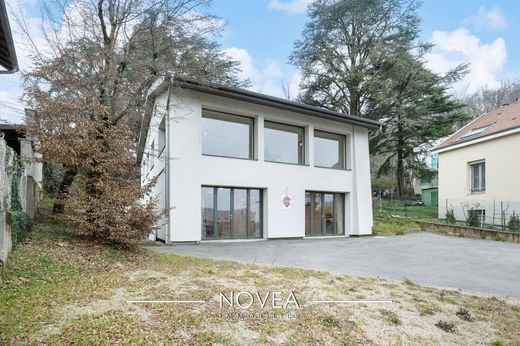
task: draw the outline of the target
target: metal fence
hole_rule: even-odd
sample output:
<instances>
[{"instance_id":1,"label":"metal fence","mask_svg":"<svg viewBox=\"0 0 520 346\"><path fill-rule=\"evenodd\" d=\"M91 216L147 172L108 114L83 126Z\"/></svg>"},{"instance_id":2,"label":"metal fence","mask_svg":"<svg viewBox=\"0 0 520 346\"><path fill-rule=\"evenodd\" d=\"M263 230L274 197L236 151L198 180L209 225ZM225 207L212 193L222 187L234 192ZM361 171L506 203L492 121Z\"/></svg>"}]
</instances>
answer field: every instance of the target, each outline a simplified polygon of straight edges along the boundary
<instances>
[{"instance_id":1,"label":"metal fence","mask_svg":"<svg viewBox=\"0 0 520 346\"><path fill-rule=\"evenodd\" d=\"M417 198L403 198L399 199L375 197L373 200L373 213L375 218L383 219L388 218L400 218L415 219L440 222L446 222L448 210L452 213L456 223L462 225L469 225L469 215L473 213L473 222L471 226L496 230L509 231L520 231L518 223L511 222L512 218L520 216L520 201L515 201L494 199L496 200L460 199L449 199L439 200L439 206L426 206ZM478 221L474 220L478 217Z\"/></svg>"},{"instance_id":2,"label":"metal fence","mask_svg":"<svg viewBox=\"0 0 520 346\"><path fill-rule=\"evenodd\" d=\"M472 212L477 214L481 228L487 228L507 231L508 230L514 230L509 227L512 218L520 215L520 201L516 201L496 199L492 200L469 199L460 199L449 198L439 201L439 213L438 217L445 220L448 211L452 211L456 220L460 222L466 222L469 216Z\"/></svg>"}]
</instances>

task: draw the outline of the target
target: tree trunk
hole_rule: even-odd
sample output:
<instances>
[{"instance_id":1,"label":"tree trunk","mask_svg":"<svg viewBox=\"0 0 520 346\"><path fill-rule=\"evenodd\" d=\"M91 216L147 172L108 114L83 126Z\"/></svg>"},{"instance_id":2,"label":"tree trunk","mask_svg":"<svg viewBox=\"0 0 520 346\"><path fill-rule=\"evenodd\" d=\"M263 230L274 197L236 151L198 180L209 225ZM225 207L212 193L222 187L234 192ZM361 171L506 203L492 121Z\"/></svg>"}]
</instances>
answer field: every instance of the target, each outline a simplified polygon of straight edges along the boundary
<instances>
[{"instance_id":1,"label":"tree trunk","mask_svg":"<svg viewBox=\"0 0 520 346\"><path fill-rule=\"evenodd\" d=\"M75 177L77 174L77 169L70 167L64 167L65 169L64 175L60 185L56 200L55 200L53 208L53 214L59 214L63 213L65 205L65 194L66 190L70 187L73 182Z\"/></svg>"}]
</instances>

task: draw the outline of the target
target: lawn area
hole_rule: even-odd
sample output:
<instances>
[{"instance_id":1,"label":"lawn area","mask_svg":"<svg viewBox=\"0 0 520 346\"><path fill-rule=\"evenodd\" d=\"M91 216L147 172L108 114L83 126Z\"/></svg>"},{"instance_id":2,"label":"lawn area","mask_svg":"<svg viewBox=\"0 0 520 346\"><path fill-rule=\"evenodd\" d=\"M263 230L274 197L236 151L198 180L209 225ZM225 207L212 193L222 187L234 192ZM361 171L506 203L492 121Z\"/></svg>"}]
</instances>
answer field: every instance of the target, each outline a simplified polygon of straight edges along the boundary
<instances>
[{"instance_id":1,"label":"lawn area","mask_svg":"<svg viewBox=\"0 0 520 346\"><path fill-rule=\"evenodd\" d=\"M375 217L383 218L387 218L391 217L396 218L409 218L413 219L438 220L438 206L412 205L404 201L384 199L376 202L373 207L373 212Z\"/></svg>"},{"instance_id":2,"label":"lawn area","mask_svg":"<svg viewBox=\"0 0 520 346\"><path fill-rule=\"evenodd\" d=\"M59 232L55 223L48 220L38 223L31 237L13 252L3 274L0 290L0 344L255 344L423 344L451 344L520 345L520 306L502 300L419 286L410 281L396 282L314 271L243 264L171 255L163 255L144 249L133 252L119 252L105 246L89 244ZM247 291L255 292L294 291L301 307L284 309L262 308L255 304L248 310L220 308L218 298L220 292ZM127 300L203 300L206 304L134 304ZM334 304L313 302L325 300L391 300L391 303ZM242 318L237 314L246 312Z\"/></svg>"},{"instance_id":3,"label":"lawn area","mask_svg":"<svg viewBox=\"0 0 520 346\"><path fill-rule=\"evenodd\" d=\"M373 230L373 234L376 235L392 234L401 235L411 232L420 231L419 225L413 221L408 219L403 219L381 218L374 218Z\"/></svg>"}]
</instances>

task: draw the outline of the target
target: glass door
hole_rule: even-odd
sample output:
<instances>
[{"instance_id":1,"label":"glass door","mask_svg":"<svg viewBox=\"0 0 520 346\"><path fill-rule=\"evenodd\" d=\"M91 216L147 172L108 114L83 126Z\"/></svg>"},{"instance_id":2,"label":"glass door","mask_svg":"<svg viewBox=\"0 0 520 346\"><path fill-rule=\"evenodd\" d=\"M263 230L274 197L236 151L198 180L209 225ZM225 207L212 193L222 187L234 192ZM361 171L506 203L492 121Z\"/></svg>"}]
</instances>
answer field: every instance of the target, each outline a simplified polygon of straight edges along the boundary
<instances>
[{"instance_id":1,"label":"glass door","mask_svg":"<svg viewBox=\"0 0 520 346\"><path fill-rule=\"evenodd\" d=\"M305 201L305 232L306 236L319 236L344 235L344 195L336 193L314 192L306 192Z\"/></svg>"},{"instance_id":2,"label":"glass door","mask_svg":"<svg viewBox=\"0 0 520 346\"><path fill-rule=\"evenodd\" d=\"M239 239L262 238L262 194L260 189L216 187L202 187L202 205L201 209L202 213L202 239Z\"/></svg>"}]
</instances>

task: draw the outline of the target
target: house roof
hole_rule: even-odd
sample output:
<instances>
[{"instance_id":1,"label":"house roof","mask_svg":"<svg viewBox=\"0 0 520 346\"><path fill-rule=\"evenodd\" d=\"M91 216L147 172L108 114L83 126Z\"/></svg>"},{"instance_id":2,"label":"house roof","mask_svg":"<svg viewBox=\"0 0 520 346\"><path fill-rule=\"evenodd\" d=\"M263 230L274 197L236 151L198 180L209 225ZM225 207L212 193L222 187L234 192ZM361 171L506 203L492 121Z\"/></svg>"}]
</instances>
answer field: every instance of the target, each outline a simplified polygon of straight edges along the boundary
<instances>
[{"instance_id":1,"label":"house roof","mask_svg":"<svg viewBox=\"0 0 520 346\"><path fill-rule=\"evenodd\" d=\"M202 83L184 78L171 78L172 86L204 93L271 107L295 112L350 124L365 127L371 129L378 129L382 124L377 121L356 116L352 116L305 104L242 89L213 83ZM147 135L152 115L153 100L168 89L170 78L166 77L156 82L149 92L148 98L139 138L139 143L137 157L137 162L140 163L142 158Z\"/></svg>"},{"instance_id":2,"label":"house roof","mask_svg":"<svg viewBox=\"0 0 520 346\"><path fill-rule=\"evenodd\" d=\"M0 65L6 69L6 71L0 71L0 73L13 73L18 71L18 64L10 27L6 9L4 0L0 0Z\"/></svg>"},{"instance_id":3,"label":"house roof","mask_svg":"<svg viewBox=\"0 0 520 346\"><path fill-rule=\"evenodd\" d=\"M433 149L436 151L443 150L450 150L456 146L463 145L468 145L473 143L477 140L482 141L494 138L499 135L504 135L513 130L520 129L520 102L513 103L504 105L494 110L482 115L460 129L443 142Z\"/></svg>"},{"instance_id":4,"label":"house roof","mask_svg":"<svg viewBox=\"0 0 520 346\"><path fill-rule=\"evenodd\" d=\"M20 154L20 143L19 138L25 138L26 134L26 126L22 124L0 124L0 139L4 139L9 147L10 147L18 154Z\"/></svg>"}]
</instances>

